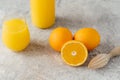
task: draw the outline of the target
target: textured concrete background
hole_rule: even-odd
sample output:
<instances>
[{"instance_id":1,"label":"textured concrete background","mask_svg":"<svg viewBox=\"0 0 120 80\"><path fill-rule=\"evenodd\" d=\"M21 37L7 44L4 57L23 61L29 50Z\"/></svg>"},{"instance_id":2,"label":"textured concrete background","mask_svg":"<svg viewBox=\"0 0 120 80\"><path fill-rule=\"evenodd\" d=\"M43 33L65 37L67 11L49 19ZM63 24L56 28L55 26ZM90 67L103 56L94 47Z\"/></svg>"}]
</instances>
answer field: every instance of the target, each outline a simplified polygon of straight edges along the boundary
<instances>
[{"instance_id":1,"label":"textured concrete background","mask_svg":"<svg viewBox=\"0 0 120 80\"><path fill-rule=\"evenodd\" d=\"M33 26L32 26L30 18L29 4L29 0L0 0L0 26L1 24L0 31L0 36L1 38L2 23L2 17L6 15L14 12L15 13L20 13L26 16L27 21L29 25L29 29L31 34L31 42L27 49L26 49L22 52L16 54L16 53L11 51L5 47L2 43L1 39L0 37L0 80L120 80L120 57L117 57L111 60L110 62L105 68L97 70L93 70L87 69L86 65L87 65L90 59L97 54L102 53L108 53L113 47L118 46L120 45L120 0L57 0L56 3L56 15L57 17L55 25L52 28L44 30L39 29ZM89 53L89 58L85 65L80 67L71 67L63 63L58 52L53 51L49 46L48 43L48 38L51 31L52 30L58 26L64 26L69 28L73 33L80 28L85 27L93 27L98 30L101 35L102 38L100 46L93 51Z\"/></svg>"}]
</instances>

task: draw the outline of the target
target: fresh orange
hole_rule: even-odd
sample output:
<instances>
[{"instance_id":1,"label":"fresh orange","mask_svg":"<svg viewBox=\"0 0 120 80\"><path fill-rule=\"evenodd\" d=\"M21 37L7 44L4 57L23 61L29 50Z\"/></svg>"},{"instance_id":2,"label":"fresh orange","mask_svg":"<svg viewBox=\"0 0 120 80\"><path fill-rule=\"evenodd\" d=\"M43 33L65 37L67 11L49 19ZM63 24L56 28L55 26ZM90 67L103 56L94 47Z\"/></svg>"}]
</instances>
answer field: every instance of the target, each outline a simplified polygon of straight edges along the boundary
<instances>
[{"instance_id":1,"label":"fresh orange","mask_svg":"<svg viewBox=\"0 0 120 80\"><path fill-rule=\"evenodd\" d=\"M73 39L73 38L72 34L68 28L63 27L59 27L55 29L51 32L49 39L49 43L52 48L57 51L60 51L64 43L66 43L68 41Z\"/></svg>"},{"instance_id":2,"label":"fresh orange","mask_svg":"<svg viewBox=\"0 0 120 80\"><path fill-rule=\"evenodd\" d=\"M79 30L75 33L74 38L74 39L79 41L83 43L87 48L89 51L92 50L97 47L100 43L100 35L97 30L96 30L93 28L83 28Z\"/></svg>"},{"instance_id":3,"label":"fresh orange","mask_svg":"<svg viewBox=\"0 0 120 80\"><path fill-rule=\"evenodd\" d=\"M88 56L88 52L87 49L84 44L78 41L72 40L73 41L69 41L64 44L61 50L61 56L65 63L66 63L71 66L79 66L83 64L83 62L84 64Z\"/></svg>"}]
</instances>

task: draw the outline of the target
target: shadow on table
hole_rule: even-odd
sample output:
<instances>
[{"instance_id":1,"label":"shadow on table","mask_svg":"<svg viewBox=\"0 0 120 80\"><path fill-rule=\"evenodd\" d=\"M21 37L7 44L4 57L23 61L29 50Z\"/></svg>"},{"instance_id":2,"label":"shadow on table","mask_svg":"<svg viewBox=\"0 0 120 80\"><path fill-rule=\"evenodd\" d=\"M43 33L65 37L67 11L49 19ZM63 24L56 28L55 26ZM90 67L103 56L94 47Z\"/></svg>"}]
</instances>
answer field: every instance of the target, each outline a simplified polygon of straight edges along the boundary
<instances>
[{"instance_id":1,"label":"shadow on table","mask_svg":"<svg viewBox=\"0 0 120 80\"><path fill-rule=\"evenodd\" d=\"M42 41L33 40L33 42L32 40L28 46L24 51L20 52L20 54L27 56L33 56L44 55L45 48L46 48L44 43L46 42Z\"/></svg>"},{"instance_id":2,"label":"shadow on table","mask_svg":"<svg viewBox=\"0 0 120 80\"><path fill-rule=\"evenodd\" d=\"M114 47L114 45L108 42L104 42L102 43L95 49L94 50L89 52L89 54L88 58L86 62L83 66L88 66L88 65L92 58L96 56L98 54L104 53L108 54Z\"/></svg>"},{"instance_id":3,"label":"shadow on table","mask_svg":"<svg viewBox=\"0 0 120 80\"><path fill-rule=\"evenodd\" d=\"M56 22L54 26L50 28L52 29L59 26L62 26L70 28L77 27L75 28L79 27L78 28L82 27L86 26L85 25L82 20L82 19L75 17L72 18L72 19L69 17L63 17L57 16L56 18ZM78 27L78 25L79 25L79 26Z\"/></svg>"}]
</instances>

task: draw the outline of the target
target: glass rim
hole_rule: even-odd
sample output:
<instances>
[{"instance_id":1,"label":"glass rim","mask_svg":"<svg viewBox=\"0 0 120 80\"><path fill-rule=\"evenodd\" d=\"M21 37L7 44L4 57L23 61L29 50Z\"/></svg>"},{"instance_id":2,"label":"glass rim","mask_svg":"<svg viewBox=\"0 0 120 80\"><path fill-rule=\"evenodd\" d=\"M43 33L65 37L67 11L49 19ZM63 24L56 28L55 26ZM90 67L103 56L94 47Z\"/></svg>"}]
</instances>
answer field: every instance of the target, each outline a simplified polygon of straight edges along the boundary
<instances>
[{"instance_id":1,"label":"glass rim","mask_svg":"<svg viewBox=\"0 0 120 80\"><path fill-rule=\"evenodd\" d=\"M7 25L5 25L5 21L7 20L11 20L13 18L14 20L14 17L11 17L11 19L5 19L3 22L3 26L2 24L3 30L1 31L6 31L10 33L18 33L23 31L27 28L28 28L26 21L24 18L16 17L16 19L19 19L23 21L24 23L25 24L19 25L19 27L22 26L20 27L25 26L23 28L17 31L11 31L6 28Z\"/></svg>"}]
</instances>

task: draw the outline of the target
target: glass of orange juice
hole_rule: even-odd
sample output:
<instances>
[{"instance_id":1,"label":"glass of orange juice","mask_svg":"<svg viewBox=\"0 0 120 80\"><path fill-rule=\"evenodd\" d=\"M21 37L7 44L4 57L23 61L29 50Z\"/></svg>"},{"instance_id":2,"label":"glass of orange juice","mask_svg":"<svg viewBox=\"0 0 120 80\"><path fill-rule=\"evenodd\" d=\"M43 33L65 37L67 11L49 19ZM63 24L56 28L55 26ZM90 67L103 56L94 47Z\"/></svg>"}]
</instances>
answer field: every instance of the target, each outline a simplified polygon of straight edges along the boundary
<instances>
[{"instance_id":1,"label":"glass of orange juice","mask_svg":"<svg viewBox=\"0 0 120 80\"><path fill-rule=\"evenodd\" d=\"M8 15L10 16L6 16L3 21L2 36L2 40L5 46L14 51L21 51L27 47L29 45L30 41L30 35L26 21L24 17L19 15Z\"/></svg>"}]
</instances>

